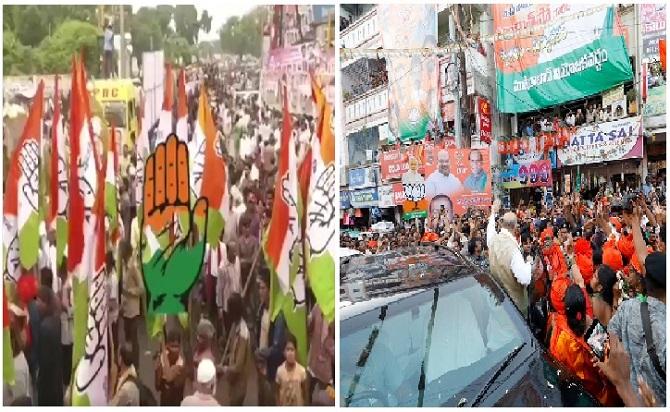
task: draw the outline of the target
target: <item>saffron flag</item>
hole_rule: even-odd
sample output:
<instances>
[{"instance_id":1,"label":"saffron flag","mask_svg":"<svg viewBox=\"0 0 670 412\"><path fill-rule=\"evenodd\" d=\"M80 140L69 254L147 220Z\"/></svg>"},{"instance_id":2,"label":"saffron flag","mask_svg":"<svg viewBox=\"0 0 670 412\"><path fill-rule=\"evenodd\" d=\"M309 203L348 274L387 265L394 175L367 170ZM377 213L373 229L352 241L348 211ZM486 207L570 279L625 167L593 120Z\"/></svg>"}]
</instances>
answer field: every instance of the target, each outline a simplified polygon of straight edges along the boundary
<instances>
[{"instance_id":1,"label":"saffron flag","mask_svg":"<svg viewBox=\"0 0 670 412\"><path fill-rule=\"evenodd\" d=\"M177 117L176 134L180 141L188 142L188 105L185 84L185 72L183 68L179 71L178 84L178 100Z\"/></svg>"},{"instance_id":2,"label":"saffron flag","mask_svg":"<svg viewBox=\"0 0 670 412\"><path fill-rule=\"evenodd\" d=\"M159 122L156 139L154 147L161 143L165 142L170 134L174 132L173 117L174 95L174 78L172 68L170 64L167 64L165 69L164 86L164 96L162 110L159 118Z\"/></svg>"},{"instance_id":3,"label":"saffron flag","mask_svg":"<svg viewBox=\"0 0 670 412\"><path fill-rule=\"evenodd\" d=\"M300 363L307 362L307 340L304 272L302 258L302 241L297 204L299 195L295 153L295 144L292 134L291 118L288 109L288 99L284 89L283 121L277 177L271 221L263 239L263 249L266 261L271 272L270 296L270 306L271 320L275 320L281 311L285 319L289 330L296 338L298 346L297 350Z\"/></svg>"},{"instance_id":4,"label":"saffron flag","mask_svg":"<svg viewBox=\"0 0 670 412\"><path fill-rule=\"evenodd\" d=\"M31 269L37 264L40 241L38 229L39 223L40 155L42 128L44 83L41 81L36 91L25 127L16 148L11 156L6 190L3 202L3 220L4 272L5 278L17 282L21 274L20 267Z\"/></svg>"},{"instance_id":5,"label":"saffron flag","mask_svg":"<svg viewBox=\"0 0 670 412\"><path fill-rule=\"evenodd\" d=\"M218 139L214 121L208 99L206 89L203 84L200 89L198 117L194 134L194 147L189 148L197 150L193 157L192 188L196 194L192 199L203 197L207 198L209 207L208 212L207 243L217 245L224 227L224 217L229 209L228 173L223 154L222 141Z\"/></svg>"},{"instance_id":6,"label":"saffron flag","mask_svg":"<svg viewBox=\"0 0 670 412\"><path fill-rule=\"evenodd\" d=\"M326 100L321 88L313 77L312 81L313 97L319 112L316 136L312 136L311 149L311 161L312 167L306 208L305 253L305 264L310 286L325 318L329 322L334 321L335 305L335 259L337 255L337 225L335 197L336 189L335 179L334 136L332 128L332 107Z\"/></svg>"}]
</instances>

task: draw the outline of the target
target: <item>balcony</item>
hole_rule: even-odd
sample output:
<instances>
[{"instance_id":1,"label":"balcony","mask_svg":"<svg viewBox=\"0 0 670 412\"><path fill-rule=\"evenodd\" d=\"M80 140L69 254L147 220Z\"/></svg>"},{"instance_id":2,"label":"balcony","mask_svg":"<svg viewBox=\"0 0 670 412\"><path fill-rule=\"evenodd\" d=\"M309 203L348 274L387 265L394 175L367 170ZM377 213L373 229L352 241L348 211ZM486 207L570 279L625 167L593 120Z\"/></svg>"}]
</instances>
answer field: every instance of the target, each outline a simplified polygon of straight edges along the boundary
<instances>
[{"instance_id":1,"label":"balcony","mask_svg":"<svg viewBox=\"0 0 670 412\"><path fill-rule=\"evenodd\" d=\"M376 6L360 15L355 14L354 9L349 10L344 6L354 6L352 5L342 5L344 11L341 15L340 28L341 32L340 35L341 45L345 48L374 48L381 47L381 40Z\"/></svg>"},{"instance_id":2,"label":"balcony","mask_svg":"<svg viewBox=\"0 0 670 412\"><path fill-rule=\"evenodd\" d=\"M388 89L385 84L352 99L345 104L345 130L347 134L365 127L370 127L378 125L388 121Z\"/></svg>"}]
</instances>

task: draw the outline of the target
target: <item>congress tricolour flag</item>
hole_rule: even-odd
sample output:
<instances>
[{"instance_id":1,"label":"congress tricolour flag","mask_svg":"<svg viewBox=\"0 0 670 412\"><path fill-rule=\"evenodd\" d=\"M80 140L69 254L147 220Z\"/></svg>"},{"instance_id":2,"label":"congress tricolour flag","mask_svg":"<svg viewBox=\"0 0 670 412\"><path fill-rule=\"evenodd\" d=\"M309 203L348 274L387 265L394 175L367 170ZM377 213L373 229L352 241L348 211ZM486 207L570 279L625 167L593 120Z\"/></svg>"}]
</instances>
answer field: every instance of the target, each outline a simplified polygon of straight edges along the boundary
<instances>
[{"instance_id":1,"label":"congress tricolour flag","mask_svg":"<svg viewBox=\"0 0 670 412\"><path fill-rule=\"evenodd\" d=\"M178 100L177 117L176 134L180 141L188 142L188 104L185 83L185 72L183 68L179 71L178 84Z\"/></svg>"},{"instance_id":2,"label":"congress tricolour flag","mask_svg":"<svg viewBox=\"0 0 670 412\"><path fill-rule=\"evenodd\" d=\"M199 197L207 197L209 208L208 213L207 244L218 244L220 236L224 228L224 217L229 209L228 175L226 164L223 158L222 143L217 137L215 125L208 99L206 89L203 84L200 89L198 116L193 141L194 145L189 150L197 150L193 156L192 183L196 195L193 200Z\"/></svg>"},{"instance_id":3,"label":"congress tricolour flag","mask_svg":"<svg viewBox=\"0 0 670 412\"><path fill-rule=\"evenodd\" d=\"M325 317L330 323L334 320L335 304L335 259L337 255L337 225L335 197L336 190L335 179L334 136L332 128L332 106L327 102L320 86L312 79L313 96L319 114L316 136L312 137L311 152L311 162L312 166L306 210L305 251L305 264L310 286Z\"/></svg>"},{"instance_id":4,"label":"congress tricolour flag","mask_svg":"<svg viewBox=\"0 0 670 412\"><path fill-rule=\"evenodd\" d=\"M307 362L306 308L305 303L305 284L302 257L302 241L297 204L299 193L294 140L292 136L291 116L288 111L288 100L284 89L283 120L283 127L280 146L280 154L271 221L263 240L263 249L268 266L272 272L271 281L271 298L270 305L271 319L275 320L279 313L283 313L290 332L296 337L298 345L298 358L301 363Z\"/></svg>"},{"instance_id":5,"label":"congress tricolour flag","mask_svg":"<svg viewBox=\"0 0 670 412\"><path fill-rule=\"evenodd\" d=\"M13 385L15 382L15 377L14 358L11 343L11 334L9 312L8 307L7 290L3 287L3 382L7 385Z\"/></svg>"},{"instance_id":6,"label":"congress tricolour flag","mask_svg":"<svg viewBox=\"0 0 670 412\"><path fill-rule=\"evenodd\" d=\"M89 289L88 276L94 272L94 264L95 220L93 214L95 199L98 187L97 160L91 133L87 93L85 89L85 76L83 68L75 58L73 64L70 123L71 127L70 152L69 187L79 189L70 191L68 221L69 225L67 267L73 282L74 308L73 355L73 368L77 367L84 354L85 342L87 333Z\"/></svg>"},{"instance_id":7,"label":"congress tricolour flag","mask_svg":"<svg viewBox=\"0 0 670 412\"><path fill-rule=\"evenodd\" d=\"M38 232L39 220L40 153L42 129L43 103L44 84L41 80L35 94L27 121L20 139L10 159L9 173L3 203L3 218L4 274L6 278L17 281L21 273L20 267L28 269L33 268L37 264L40 241Z\"/></svg>"},{"instance_id":8,"label":"congress tricolour flag","mask_svg":"<svg viewBox=\"0 0 670 412\"><path fill-rule=\"evenodd\" d=\"M94 257L93 268L88 277L89 290L84 351L83 356L75 367L72 402L73 406L108 406L108 390L109 358L110 354L108 336L109 327L108 320L108 302L107 277L105 261L106 248L105 225L105 184L100 184L95 197L94 211L91 217L91 222L94 227L95 233L93 241ZM98 181L103 183L107 167L107 157L103 164L96 168Z\"/></svg>"},{"instance_id":9,"label":"congress tricolour flag","mask_svg":"<svg viewBox=\"0 0 670 412\"><path fill-rule=\"evenodd\" d=\"M174 77L171 65L167 64L165 69L164 86L164 95L162 111L161 111L155 144L153 147L157 147L158 144L165 142L170 134L174 132L173 117L174 95Z\"/></svg>"},{"instance_id":10,"label":"congress tricolour flag","mask_svg":"<svg viewBox=\"0 0 670 412\"><path fill-rule=\"evenodd\" d=\"M67 242L68 225L67 220L68 188L68 183L66 155L66 140L63 125L63 116L61 110L61 102L60 91L58 83L58 78L57 76L55 82L54 113L51 132L52 143L51 141L50 190L50 204L49 225L51 229L56 229L57 266L61 265L64 255L65 246Z\"/></svg>"},{"instance_id":11,"label":"congress tricolour flag","mask_svg":"<svg viewBox=\"0 0 670 412\"><path fill-rule=\"evenodd\" d=\"M117 136L113 123L110 128L110 139L109 146L106 153L105 188L105 210L108 217L109 215L109 228L112 238L114 244L119 237L119 224L117 178L119 172L119 168L117 144Z\"/></svg>"}]
</instances>

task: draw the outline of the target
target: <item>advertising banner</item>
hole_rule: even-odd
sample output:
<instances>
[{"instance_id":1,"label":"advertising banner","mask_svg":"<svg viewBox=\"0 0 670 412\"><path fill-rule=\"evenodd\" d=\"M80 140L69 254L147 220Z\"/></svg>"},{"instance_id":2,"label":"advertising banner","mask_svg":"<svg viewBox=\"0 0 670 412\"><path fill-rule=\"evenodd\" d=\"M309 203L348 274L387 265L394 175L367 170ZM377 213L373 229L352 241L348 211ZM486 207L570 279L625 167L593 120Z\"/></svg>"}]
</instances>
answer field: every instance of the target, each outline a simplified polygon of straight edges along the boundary
<instances>
[{"instance_id":1,"label":"advertising banner","mask_svg":"<svg viewBox=\"0 0 670 412\"><path fill-rule=\"evenodd\" d=\"M482 143L490 143L491 141L492 124L491 115L491 109L489 101L485 98L481 97L478 97L477 102L478 107L479 125L479 138Z\"/></svg>"},{"instance_id":2,"label":"advertising banner","mask_svg":"<svg viewBox=\"0 0 670 412\"><path fill-rule=\"evenodd\" d=\"M394 183L393 190L396 204L402 204L406 217L426 217L431 206L431 200L435 200L433 207L440 208L440 204L445 204L445 208L453 213L463 214L469 206L491 206L491 180L489 148L480 150L472 149L454 149L441 144L428 143L421 145L415 145L382 153L381 162L382 180L401 178L401 183Z\"/></svg>"},{"instance_id":3,"label":"advertising banner","mask_svg":"<svg viewBox=\"0 0 670 412\"><path fill-rule=\"evenodd\" d=\"M607 91L602 94L602 106L604 109L611 108L613 114L617 117L623 117L627 116L627 101L626 97L624 93L624 85L620 85L616 87Z\"/></svg>"},{"instance_id":4,"label":"advertising banner","mask_svg":"<svg viewBox=\"0 0 670 412\"><path fill-rule=\"evenodd\" d=\"M403 205L406 199L403 186L402 183L394 183L392 186L395 206L396 205Z\"/></svg>"},{"instance_id":5,"label":"advertising banner","mask_svg":"<svg viewBox=\"0 0 670 412\"><path fill-rule=\"evenodd\" d=\"M464 214L469 207L477 207L490 206L492 201L490 157L488 150L465 149L450 149L435 146L427 150L425 169L426 178L425 183L426 187L425 195L429 202L428 208L431 215L438 213L442 206L452 214Z\"/></svg>"},{"instance_id":6,"label":"advertising banner","mask_svg":"<svg viewBox=\"0 0 670 412\"><path fill-rule=\"evenodd\" d=\"M299 114L314 115L315 107L312 101L310 71L316 74L325 88L327 100L331 102L334 95L334 49L322 47L326 40L318 38L320 32L316 30L316 25L309 24L315 19L315 8L307 5L277 5L272 7L265 30L263 49L261 96L264 103L277 110L282 110L281 90L285 81L289 94L290 113ZM333 12L333 5L316 11L319 15Z\"/></svg>"},{"instance_id":7,"label":"advertising banner","mask_svg":"<svg viewBox=\"0 0 670 412\"><path fill-rule=\"evenodd\" d=\"M349 191L340 191L340 208L343 209L347 209L352 206L351 205L350 200Z\"/></svg>"},{"instance_id":8,"label":"advertising banner","mask_svg":"<svg viewBox=\"0 0 670 412\"><path fill-rule=\"evenodd\" d=\"M642 116L627 118L605 123L582 126L570 137L568 148L562 148L558 150L558 158L563 165L572 165L598 163L609 161L642 157L643 143Z\"/></svg>"},{"instance_id":9,"label":"advertising banner","mask_svg":"<svg viewBox=\"0 0 670 412\"><path fill-rule=\"evenodd\" d=\"M379 195L379 208L386 208L395 207L395 203L393 187L392 185L387 185L378 187Z\"/></svg>"},{"instance_id":10,"label":"advertising banner","mask_svg":"<svg viewBox=\"0 0 670 412\"><path fill-rule=\"evenodd\" d=\"M368 189L362 189L350 192L350 199L351 205L355 208L362 208L377 207L379 202L379 198L377 188L370 188Z\"/></svg>"},{"instance_id":11,"label":"advertising banner","mask_svg":"<svg viewBox=\"0 0 670 412\"><path fill-rule=\"evenodd\" d=\"M531 187L552 187L552 183L551 164L550 160L539 160L528 163L519 163L514 160L512 156L508 156L506 164L506 168L501 174L502 186L507 189L511 189Z\"/></svg>"},{"instance_id":12,"label":"advertising banner","mask_svg":"<svg viewBox=\"0 0 670 412\"><path fill-rule=\"evenodd\" d=\"M411 156L417 159L419 163L419 172L423 174L424 145L412 145L383 152L380 155L381 178L383 182L396 179L400 179L402 175L409 170L409 160Z\"/></svg>"},{"instance_id":13,"label":"advertising banner","mask_svg":"<svg viewBox=\"0 0 670 412\"><path fill-rule=\"evenodd\" d=\"M642 53L642 59L648 62L660 60L659 49L659 40L665 37L666 33L666 3L659 3L657 4L639 4L642 25L641 27L643 48Z\"/></svg>"},{"instance_id":14,"label":"advertising banner","mask_svg":"<svg viewBox=\"0 0 670 412\"><path fill-rule=\"evenodd\" d=\"M666 113L666 85L664 84L648 89L646 102L643 108L643 114L644 118L662 115ZM648 123L649 122L645 121L645 125L649 127Z\"/></svg>"},{"instance_id":15,"label":"advertising banner","mask_svg":"<svg viewBox=\"0 0 670 412\"><path fill-rule=\"evenodd\" d=\"M617 20L614 7L601 5L567 4L494 4L493 8L495 33L499 33L503 36L494 42L496 67L497 101L499 111L505 113L521 113L533 111L599 93L631 79L633 75L621 26ZM534 29L531 35L526 29Z\"/></svg>"},{"instance_id":16,"label":"advertising banner","mask_svg":"<svg viewBox=\"0 0 670 412\"><path fill-rule=\"evenodd\" d=\"M372 167L367 167L363 168L349 169L349 189L355 189L376 186L377 184L376 174L376 169Z\"/></svg>"},{"instance_id":17,"label":"advertising banner","mask_svg":"<svg viewBox=\"0 0 670 412\"><path fill-rule=\"evenodd\" d=\"M424 139L429 123L438 115L437 102L438 63L436 57L416 54L411 57L403 56L386 57L389 82L389 125L392 132L402 141ZM383 48L426 48L435 47L437 43L437 14L436 5L404 4L382 4L377 6L378 21L384 22L381 31Z\"/></svg>"}]
</instances>

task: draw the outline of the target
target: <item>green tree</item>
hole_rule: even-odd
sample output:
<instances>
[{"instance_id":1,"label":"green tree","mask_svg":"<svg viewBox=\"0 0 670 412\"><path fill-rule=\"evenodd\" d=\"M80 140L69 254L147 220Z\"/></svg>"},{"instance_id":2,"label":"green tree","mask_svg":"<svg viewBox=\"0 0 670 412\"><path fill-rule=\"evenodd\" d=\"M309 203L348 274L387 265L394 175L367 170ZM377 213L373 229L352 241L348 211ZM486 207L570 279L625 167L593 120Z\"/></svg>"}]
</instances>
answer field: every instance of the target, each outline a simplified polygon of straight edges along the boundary
<instances>
[{"instance_id":1,"label":"green tree","mask_svg":"<svg viewBox=\"0 0 670 412\"><path fill-rule=\"evenodd\" d=\"M219 30L221 49L224 52L240 55L249 54L259 57L262 50L262 26L266 16L266 11L264 7L257 7L249 13L241 17L234 16L229 18Z\"/></svg>"},{"instance_id":2,"label":"green tree","mask_svg":"<svg viewBox=\"0 0 670 412\"><path fill-rule=\"evenodd\" d=\"M35 47L49 34L49 22L39 7L35 5L24 7L18 14L18 20L14 21L15 27L15 32L21 44L28 46Z\"/></svg>"},{"instance_id":3,"label":"green tree","mask_svg":"<svg viewBox=\"0 0 670 412\"><path fill-rule=\"evenodd\" d=\"M8 30L3 30L3 75L17 75L32 74L40 71L39 62L36 56L36 49L22 45L14 33Z\"/></svg>"},{"instance_id":4,"label":"green tree","mask_svg":"<svg viewBox=\"0 0 670 412\"><path fill-rule=\"evenodd\" d=\"M189 45L193 45L197 43L198 33L200 29L200 22L198 19L197 11L195 5L177 5L174 12L175 32L181 37L187 40Z\"/></svg>"},{"instance_id":5,"label":"green tree","mask_svg":"<svg viewBox=\"0 0 670 412\"><path fill-rule=\"evenodd\" d=\"M160 25L161 33L168 34L172 30L168 27L173 18L174 11L174 7L170 5L159 5L156 9L158 19Z\"/></svg>"},{"instance_id":6,"label":"green tree","mask_svg":"<svg viewBox=\"0 0 670 412\"><path fill-rule=\"evenodd\" d=\"M209 16L207 10L203 10L200 20L200 29L206 33L209 33L211 30L212 16Z\"/></svg>"},{"instance_id":7,"label":"green tree","mask_svg":"<svg viewBox=\"0 0 670 412\"><path fill-rule=\"evenodd\" d=\"M133 54L137 59L141 66L142 53L154 50L161 50L163 47L163 33L161 30L161 22L159 13L154 8L142 7L137 12L132 19L130 30L132 38Z\"/></svg>"},{"instance_id":8,"label":"green tree","mask_svg":"<svg viewBox=\"0 0 670 412\"><path fill-rule=\"evenodd\" d=\"M175 34L166 37L164 44L165 60L174 64L190 64L192 60L192 56L197 53L195 46L191 46L186 39Z\"/></svg>"},{"instance_id":9,"label":"green tree","mask_svg":"<svg viewBox=\"0 0 670 412\"><path fill-rule=\"evenodd\" d=\"M98 76L100 72L101 44L100 40L101 32L95 25L81 21L69 20L60 25L53 35L44 39L40 45L38 56L43 68L46 73L67 73L71 68L71 58L73 54L78 53L83 50L87 70L90 75Z\"/></svg>"}]
</instances>

